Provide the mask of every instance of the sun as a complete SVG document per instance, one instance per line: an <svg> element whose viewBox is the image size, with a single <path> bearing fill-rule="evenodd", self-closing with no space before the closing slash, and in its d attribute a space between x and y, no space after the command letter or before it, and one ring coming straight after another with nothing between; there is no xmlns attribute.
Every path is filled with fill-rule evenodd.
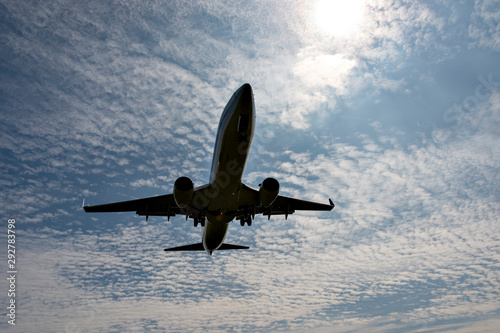
<svg viewBox="0 0 500 333"><path fill-rule="evenodd" d="M318 0L313 9L311 18L314 24L322 33L339 38L345 38L350 36L362 24L364 13L364 0Z"/></svg>

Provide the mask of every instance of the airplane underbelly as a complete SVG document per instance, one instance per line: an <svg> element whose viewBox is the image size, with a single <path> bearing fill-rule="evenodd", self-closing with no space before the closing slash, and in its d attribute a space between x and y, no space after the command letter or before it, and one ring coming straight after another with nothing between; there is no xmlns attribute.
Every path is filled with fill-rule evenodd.
<svg viewBox="0 0 500 333"><path fill-rule="evenodd" d="M204 248L208 251L213 251L219 248L223 243L227 233L229 227L230 221L228 222L224 221L220 219L218 221L217 216L208 215L207 218L207 223L203 230L203 244Z"/></svg>
<svg viewBox="0 0 500 333"><path fill-rule="evenodd" d="M208 206L208 210L214 213L220 213L224 214L224 219L229 218L226 214L238 210L238 204L239 190L237 189L233 192L219 192L218 195L212 198ZM220 219L220 215L216 217Z"/></svg>
<svg viewBox="0 0 500 333"><path fill-rule="evenodd" d="M241 142L234 140L228 139L217 157L217 161L215 170L213 170L213 177L211 183L212 185L217 187L221 192L234 192L239 187L248 157L247 153L250 146L249 142Z"/></svg>

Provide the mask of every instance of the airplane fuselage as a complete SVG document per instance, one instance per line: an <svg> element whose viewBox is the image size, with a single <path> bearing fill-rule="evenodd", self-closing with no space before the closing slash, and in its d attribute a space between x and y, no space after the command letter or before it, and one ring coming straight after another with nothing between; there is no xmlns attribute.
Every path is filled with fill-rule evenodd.
<svg viewBox="0 0 500 333"><path fill-rule="evenodd" d="M241 187L243 174L248 157L254 133L255 119L255 111L252 87L246 84L235 92L225 108L221 117L218 129L210 177L209 190L205 192L210 196L207 218L207 222L202 232L202 242L206 251L211 254L220 247L224 240L230 223L234 219L238 206L239 194Z"/></svg>

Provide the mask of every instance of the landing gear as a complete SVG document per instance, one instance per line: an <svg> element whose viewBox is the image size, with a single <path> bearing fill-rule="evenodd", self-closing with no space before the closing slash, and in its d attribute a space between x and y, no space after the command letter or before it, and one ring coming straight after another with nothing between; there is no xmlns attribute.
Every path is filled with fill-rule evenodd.
<svg viewBox="0 0 500 333"><path fill-rule="evenodd" d="M252 224L252 219L249 215L248 217L242 217L240 220L240 225L243 226L246 224L249 226L253 225Z"/></svg>
<svg viewBox="0 0 500 333"><path fill-rule="evenodd" d="M194 218L194 227L195 227L199 226L197 225L200 224L202 228L203 227L205 226L205 218L204 217L200 218Z"/></svg>

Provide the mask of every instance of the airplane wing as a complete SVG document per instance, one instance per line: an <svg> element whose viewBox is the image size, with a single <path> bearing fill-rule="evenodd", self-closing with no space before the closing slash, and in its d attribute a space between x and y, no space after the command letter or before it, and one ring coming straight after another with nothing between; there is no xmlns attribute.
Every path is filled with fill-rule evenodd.
<svg viewBox="0 0 500 333"><path fill-rule="evenodd" d="M92 206L84 206L84 211L88 213L93 212L121 212L134 211L139 215L148 217L151 216L167 216L168 218L180 214L187 215L192 218L197 217L200 212L190 208L189 207L183 208L178 207L172 194L165 195L112 203ZM206 188L205 185L194 190L194 194L195 196Z"/></svg>
<svg viewBox="0 0 500 333"><path fill-rule="evenodd" d="M136 211L137 215L158 216L174 216L181 213L179 208L176 204L172 194L158 196L119 202L99 205L91 206L83 206L85 212L119 212Z"/></svg>
<svg viewBox="0 0 500 333"><path fill-rule="evenodd" d="M151 216L165 216L169 217L181 214L192 218L203 217L207 213L202 207L198 210L191 207L179 208L175 202L173 194L168 194L159 196L119 202L92 206L83 206L85 212L121 212L134 211L139 215L148 217ZM259 214L270 217L272 215L285 215L285 218L292 214L297 210L318 211L331 211L334 207L334 203L330 200L329 204L325 204L307 201L279 195L270 207L264 207L260 205L259 191L244 184L242 184L240 195L238 211L236 213L236 218ZM194 199L198 195L202 197L207 195L203 194L209 186L205 185L194 190Z"/></svg>
<svg viewBox="0 0 500 333"><path fill-rule="evenodd" d="M259 214L270 217L272 215L285 215L285 217L293 213L297 210L320 211L331 211L335 206L331 200L329 200L329 204L323 204L279 195L275 200L271 206L266 208L259 205L259 191L244 184L242 184L242 188L240 194L240 204L238 212L239 216Z"/></svg>

